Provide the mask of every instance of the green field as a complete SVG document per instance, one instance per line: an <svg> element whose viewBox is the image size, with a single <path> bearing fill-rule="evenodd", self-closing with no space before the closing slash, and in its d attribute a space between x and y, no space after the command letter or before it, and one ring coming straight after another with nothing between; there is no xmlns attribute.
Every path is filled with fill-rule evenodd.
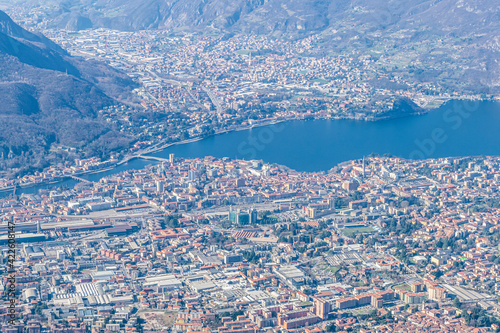
<svg viewBox="0 0 500 333"><path fill-rule="evenodd" d="M325 271L328 271L334 274L341 269L338 267L332 266L327 268L326 267Z"/></svg>
<svg viewBox="0 0 500 333"><path fill-rule="evenodd" d="M411 291L411 287L408 284L404 283L399 285L393 286L394 291L396 289L400 289L408 291Z"/></svg>
<svg viewBox="0 0 500 333"><path fill-rule="evenodd" d="M343 229L342 231L344 235L348 237L352 237L354 234L367 233L373 233L375 230L371 227L361 227L357 228L353 228Z"/></svg>
<svg viewBox="0 0 500 333"><path fill-rule="evenodd" d="M302 302L297 305L304 308L305 307L309 307L313 305L313 303L309 301L305 302Z"/></svg>
<svg viewBox="0 0 500 333"><path fill-rule="evenodd" d="M317 82L321 84L325 84L329 82L330 81L321 78L317 78L312 81Z"/></svg>
<svg viewBox="0 0 500 333"><path fill-rule="evenodd" d="M242 55L248 55L252 52L255 52L255 50L250 50L240 49L242 50L237 50L236 53Z"/></svg>

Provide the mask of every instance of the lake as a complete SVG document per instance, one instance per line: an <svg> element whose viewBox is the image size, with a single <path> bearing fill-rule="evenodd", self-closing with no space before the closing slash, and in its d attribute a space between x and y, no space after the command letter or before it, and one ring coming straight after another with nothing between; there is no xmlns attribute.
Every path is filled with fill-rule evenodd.
<svg viewBox="0 0 500 333"><path fill-rule="evenodd" d="M236 158L249 160L260 159L266 162L282 164L299 171L326 171L342 162L367 156L373 153L381 155L388 154L405 158L417 159L461 156L500 155L500 103L486 102L455 101L446 104L439 109L423 115L375 121L337 120L298 120L213 136L199 141L173 146L151 155L166 158L172 153L177 157L193 158L207 156ZM114 169L99 173L86 175L81 177L92 181L130 169L140 169L155 162L135 159ZM71 187L77 183L73 179L50 185L45 185L24 189L18 189L18 193L36 193L40 188Z"/></svg>
<svg viewBox="0 0 500 333"><path fill-rule="evenodd" d="M185 157L189 158L207 156L236 158L241 159L261 159L267 162L282 164L299 171L325 171L344 161L361 158L372 153L381 155L388 154L405 158L417 159L477 155L500 155L500 103L455 101L447 104L439 109L423 115L369 122L352 120L321 120L295 121L214 136L203 140L183 145L173 146L151 155L166 158L172 152L178 157Z"/></svg>

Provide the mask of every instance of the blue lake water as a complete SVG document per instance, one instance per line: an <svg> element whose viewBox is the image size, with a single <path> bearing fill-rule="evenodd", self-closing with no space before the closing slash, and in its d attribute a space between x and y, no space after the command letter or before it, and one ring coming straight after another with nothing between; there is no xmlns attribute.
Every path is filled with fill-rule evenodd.
<svg viewBox="0 0 500 333"><path fill-rule="evenodd" d="M79 176L81 178L96 182L105 177L111 175L119 173L123 171L130 170L138 170L143 168L150 164L156 163L154 161L135 159L128 162L110 170L105 171L92 174L88 174ZM31 187L23 188L17 188L16 193L19 194L24 193L29 194L33 194L38 193L40 189L45 189L49 190L57 188L72 188L79 182L73 179L65 179L65 180L51 184L44 184ZM0 192L0 198L10 195L12 191L6 192Z"/></svg>
<svg viewBox="0 0 500 333"><path fill-rule="evenodd" d="M327 170L344 161L361 158L372 153L383 155L388 154L405 158L418 159L454 156L485 155L500 155L500 104L491 102L471 102L455 101L445 105L438 110L423 115L377 121L373 122L350 120L321 120L295 121L214 136L203 140L183 145L173 146L152 155L167 158L171 152L180 157L197 157L208 156L250 159L261 159L267 162L282 164L300 171L316 171Z"/></svg>
<svg viewBox="0 0 500 333"><path fill-rule="evenodd" d="M500 155L500 103L455 101L448 103L437 110L423 115L369 122L352 120L320 120L294 121L213 136L200 141L170 147L151 155L166 158L172 153L179 157L191 158L207 156L236 158L249 160L260 159L266 162L282 164L299 171L326 171L342 162L367 156L373 153L381 155L388 154L405 158L417 159L461 156ZM130 169L140 169L155 162L135 159L110 171L81 176L86 179L96 181L103 177ZM39 186L26 189L18 189L18 193L34 193L43 188L72 187L77 183L73 180L67 180L56 184Z"/></svg>

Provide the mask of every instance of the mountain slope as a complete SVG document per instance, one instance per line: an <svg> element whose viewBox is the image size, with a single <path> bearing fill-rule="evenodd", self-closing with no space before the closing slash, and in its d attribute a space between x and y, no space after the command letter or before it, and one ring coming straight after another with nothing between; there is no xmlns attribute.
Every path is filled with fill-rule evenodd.
<svg viewBox="0 0 500 333"><path fill-rule="evenodd" d="M14 0L13 8L24 13L22 17L38 17L25 23L30 26L36 25L46 28L77 30L91 28L107 28L130 31L146 29L170 29L179 30L263 34L287 38L299 38L314 34L321 35L325 54L332 50L339 52L361 51L371 55L373 50L379 53L381 48L387 53L390 49L403 50L402 55L413 50L423 53L417 62L422 62L426 68L437 67L444 61L453 62L457 56L467 64L461 67L469 73L459 78L469 87L486 86L481 92L498 92L499 86L500 64L496 60L500 55L500 2L493 0L407 0L403 1L371 0L42 0ZM422 81L426 82L429 75L453 77L451 72L442 72L438 70L422 74ZM440 45L448 48L443 56L436 57L432 54L439 51ZM474 67L487 69L479 74Z"/></svg>
<svg viewBox="0 0 500 333"><path fill-rule="evenodd" d="M498 31L500 14L498 2L491 0L444 0L440 1L428 0L389 1L383 0L78 0L64 1L60 0L36 1L17 0L24 5L29 5L45 13L40 19L45 19L49 27L80 29L104 27L122 30L131 30L163 28L213 28L267 33L280 32L297 33L295 32L319 31L344 25L348 22L352 23L351 29L355 30L356 26L367 25L377 29L419 27L431 27L435 33L468 33L482 31Z"/></svg>
<svg viewBox="0 0 500 333"><path fill-rule="evenodd" d="M54 43L49 39L42 35L35 34L27 31L18 25L4 12L0 10L0 33L15 38L19 38L34 43L38 43L38 45L44 45L59 52L64 53L64 50Z"/></svg>
<svg viewBox="0 0 500 333"><path fill-rule="evenodd" d="M123 144L127 141L98 119L97 112L104 107L116 103L116 98L126 98L130 90L135 84L125 75L102 64L70 57L66 52L45 37L28 32L17 25L4 13L0 11L0 99L2 103L0 110L0 170L18 171L30 164L36 169L45 166L50 162L63 161L66 157L48 153L52 143L83 149L91 143L97 142L104 136L116 136L116 143Z"/></svg>

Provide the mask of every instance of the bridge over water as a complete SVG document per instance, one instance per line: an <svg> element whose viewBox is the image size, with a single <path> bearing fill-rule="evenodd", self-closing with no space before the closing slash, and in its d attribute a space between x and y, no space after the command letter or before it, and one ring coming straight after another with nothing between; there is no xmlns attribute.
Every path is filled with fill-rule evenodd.
<svg viewBox="0 0 500 333"><path fill-rule="evenodd" d="M70 175L69 177L78 181L85 183L91 183L93 182L86 179L81 178L74 175Z"/></svg>
<svg viewBox="0 0 500 333"><path fill-rule="evenodd" d="M170 160L165 158L158 157L152 156L138 155L137 158L140 158L148 160L154 160L162 162L170 162Z"/></svg>

